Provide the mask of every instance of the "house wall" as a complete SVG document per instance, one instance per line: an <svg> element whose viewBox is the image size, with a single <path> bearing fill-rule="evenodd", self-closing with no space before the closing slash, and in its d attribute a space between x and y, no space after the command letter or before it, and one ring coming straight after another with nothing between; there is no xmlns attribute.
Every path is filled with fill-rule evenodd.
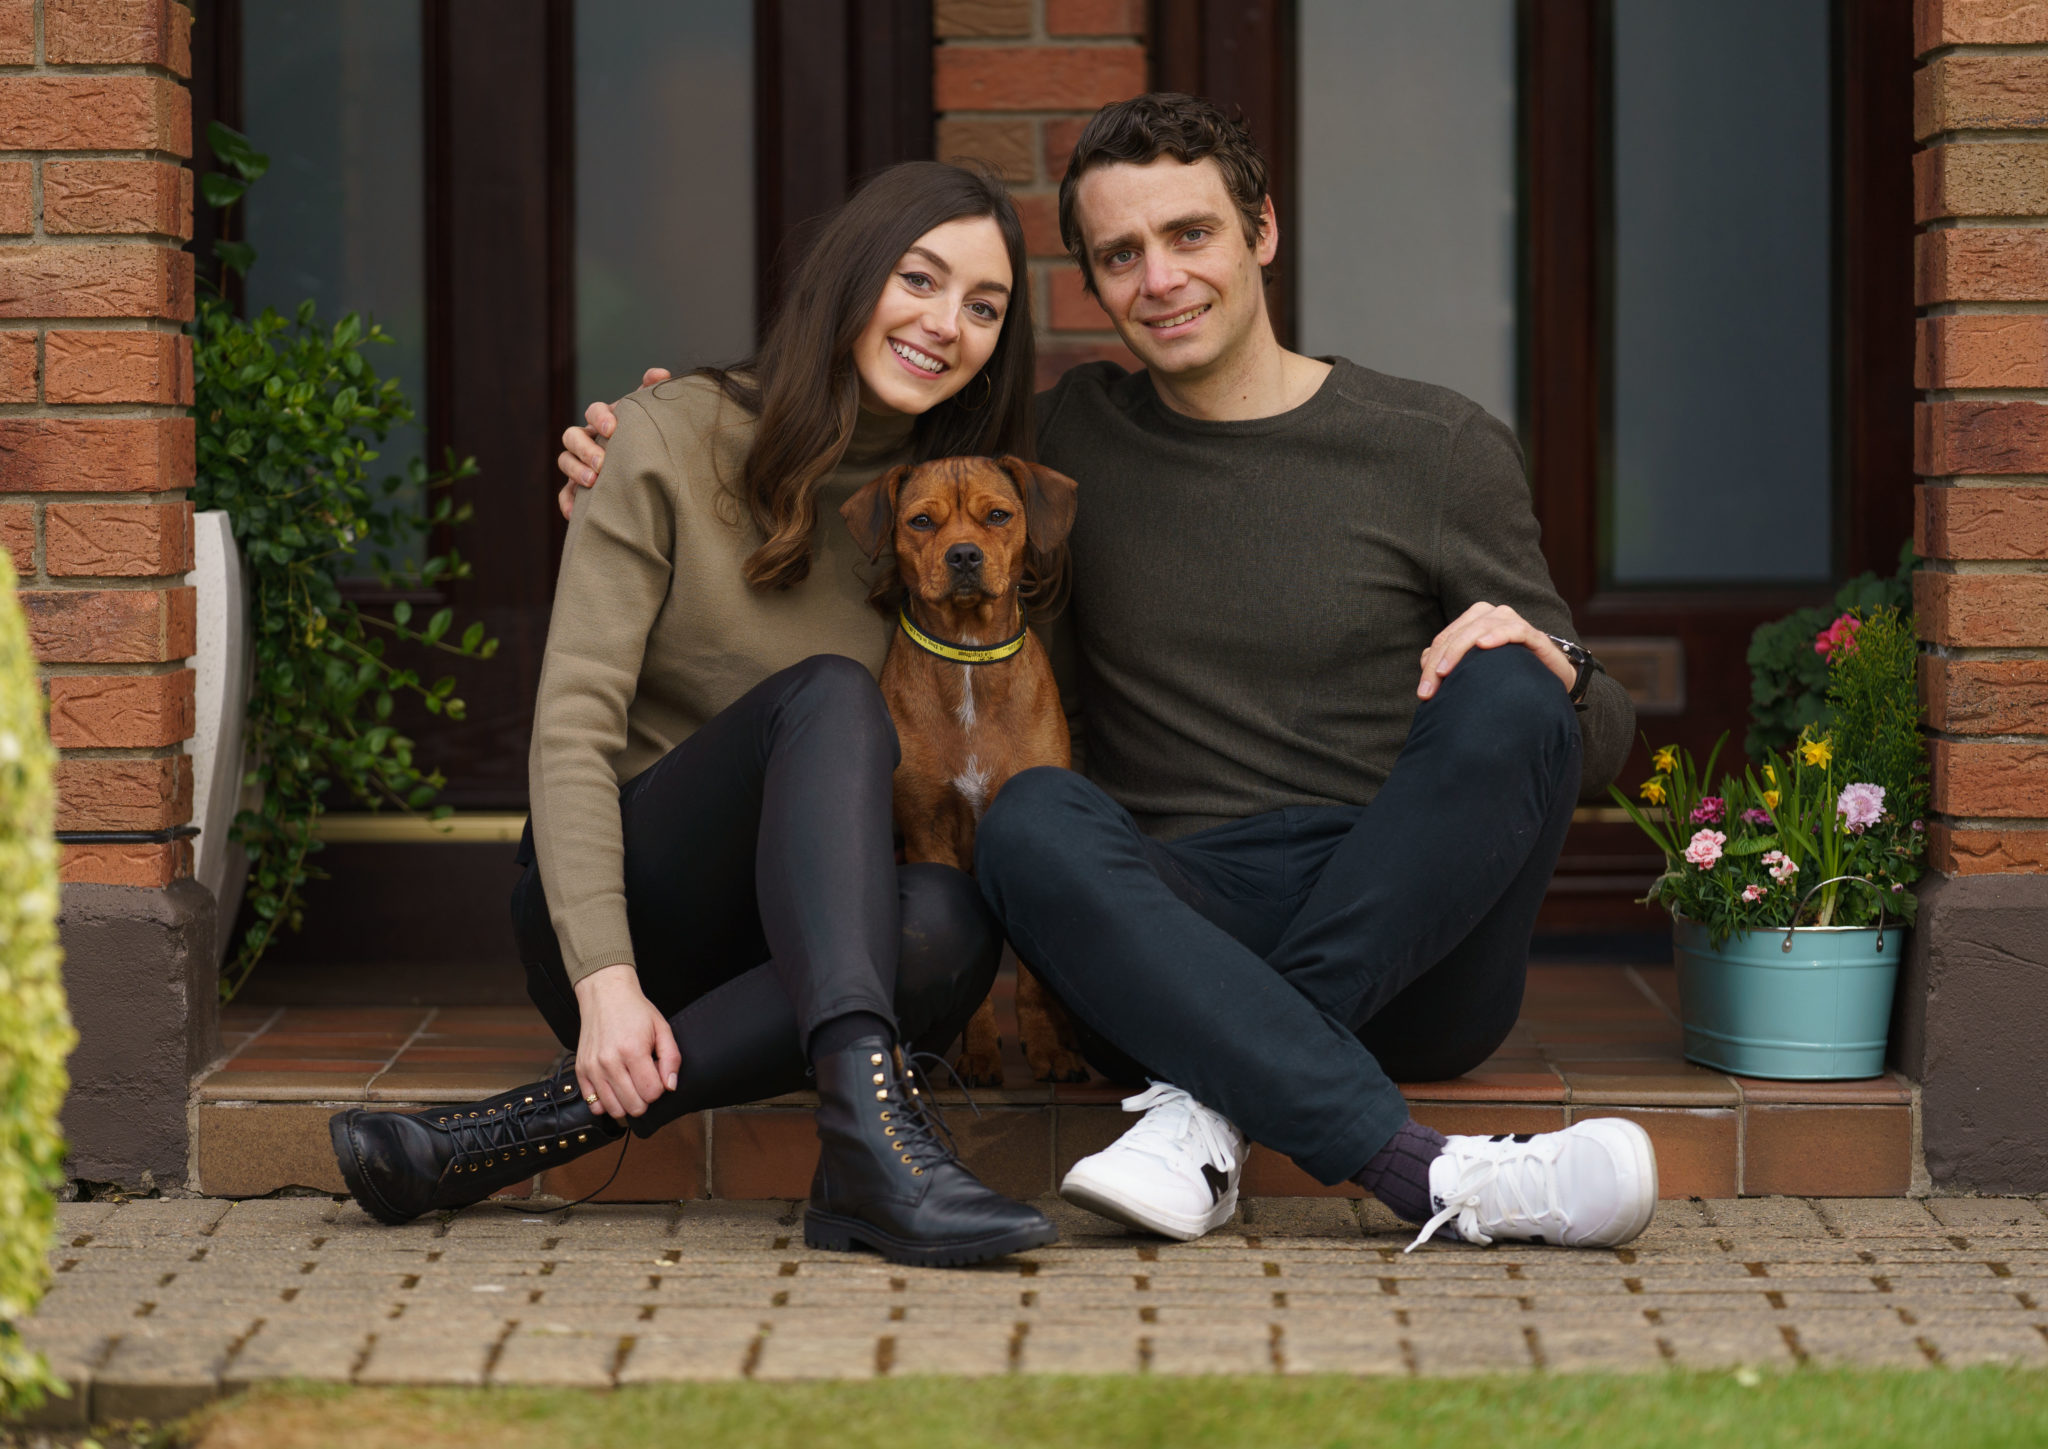
<svg viewBox="0 0 2048 1449"><path fill-rule="evenodd" d="M22 579L22 600L49 697L51 738L59 748L57 827L60 832L160 833L192 819L192 771L182 743L193 732L195 596L182 578L193 562L192 348L180 327L193 316L192 208L189 10L171 0L0 0L0 535ZM70 1064L75 1087L64 1112L73 1175L97 1180L183 1182L189 1073L213 1052L212 899L192 881L189 839L64 844L60 862L66 982L82 1041Z"/></svg>
<svg viewBox="0 0 2048 1449"><path fill-rule="evenodd" d="M937 111L936 154L942 160L975 159L995 169L1014 190L1031 255L1034 320L1038 326L1040 382L1047 386L1072 364L1107 357L1133 368L1138 365L1115 336L1099 306L1084 291L1060 241L1057 218L1057 185L1088 115L1104 104L1146 91L1145 0L934 0L934 105Z"/></svg>

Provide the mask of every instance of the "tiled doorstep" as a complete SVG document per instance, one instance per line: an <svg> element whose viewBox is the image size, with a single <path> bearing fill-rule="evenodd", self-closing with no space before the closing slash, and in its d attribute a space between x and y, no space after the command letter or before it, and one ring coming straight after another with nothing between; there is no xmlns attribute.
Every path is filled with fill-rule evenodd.
<svg viewBox="0 0 2048 1449"><path fill-rule="evenodd" d="M1895 1074L1857 1083L1784 1083L1732 1077L1681 1060L1670 968L1532 967L1521 1020L1496 1057L1465 1078L1403 1086L1418 1118L1447 1132L1543 1131L1593 1116L1619 1115L1645 1125L1656 1147L1665 1197L1754 1195L1889 1196L1911 1191L1916 1161L1917 1093ZM404 1109L471 1099L546 1075L560 1055L558 1045L533 1013L514 1008L421 1008L255 1011L231 1008L222 1026L230 1057L198 1087L194 1185L211 1195L255 1196L287 1187L343 1190L327 1144L326 1118L351 1104ZM542 1194L570 1200L601 1189L601 1201L804 1197L816 1154L807 1093L760 1105L699 1114L625 1150L606 1149L538 1182ZM953 1091L940 1092L970 1164L990 1183L1024 1197L1049 1191L1072 1162L1110 1142L1128 1121L1116 1106L1126 1090L1101 1081L1070 1088L1029 1083L1015 1059L1008 1089L975 1093L980 1118ZM1356 1195L1355 1187L1324 1188L1283 1158L1259 1147L1248 1166L1244 1191L1258 1195Z"/></svg>

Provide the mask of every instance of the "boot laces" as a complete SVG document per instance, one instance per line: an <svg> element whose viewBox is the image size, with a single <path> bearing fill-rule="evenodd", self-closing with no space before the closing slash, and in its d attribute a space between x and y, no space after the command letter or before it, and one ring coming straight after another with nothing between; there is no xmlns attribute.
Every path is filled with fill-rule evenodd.
<svg viewBox="0 0 2048 1449"><path fill-rule="evenodd" d="M958 1160L958 1144L933 1096L926 1063L936 1063L948 1072L978 1120L982 1115L952 1064L936 1053L914 1052L898 1055L899 1079L897 1097L903 1109L895 1139L920 1168Z"/></svg>
<svg viewBox="0 0 2048 1449"><path fill-rule="evenodd" d="M1514 1230L1534 1233L1544 1222L1566 1227L1567 1219L1559 1194L1556 1170L1559 1133L1539 1134L1527 1141L1448 1138L1443 1156L1453 1163L1455 1174L1448 1190L1437 1199L1441 1205L1403 1252L1411 1252L1454 1218L1459 1237L1469 1244L1486 1245L1494 1241L1482 1222L1496 1234Z"/></svg>
<svg viewBox="0 0 2048 1449"><path fill-rule="evenodd" d="M455 1148L449 1171L473 1170L473 1166L489 1166L552 1138L569 1136L570 1130L562 1120L564 1112L575 1103L577 1091L573 1057L566 1060L545 1082L483 1110L451 1113L436 1122L447 1132ZM574 1128L575 1133L588 1134L594 1124Z"/></svg>
<svg viewBox="0 0 2048 1449"><path fill-rule="evenodd" d="M1117 1146L1144 1151L1171 1164L1197 1170L1204 1161L1227 1173L1237 1166L1237 1148L1229 1121L1194 1099L1184 1090L1167 1082L1153 1081L1146 1091L1122 1100L1122 1111L1143 1113L1144 1117L1118 1140Z"/></svg>

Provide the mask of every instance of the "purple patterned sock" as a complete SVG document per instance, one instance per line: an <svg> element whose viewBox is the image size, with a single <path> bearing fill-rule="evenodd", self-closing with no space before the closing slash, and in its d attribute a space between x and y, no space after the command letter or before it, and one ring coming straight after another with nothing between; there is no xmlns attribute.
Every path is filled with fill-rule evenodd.
<svg viewBox="0 0 2048 1449"><path fill-rule="evenodd" d="M1352 1177L1402 1219L1419 1224L1432 1216L1433 1206L1429 1183L1430 1165L1444 1150L1445 1136L1410 1119L1371 1160Z"/></svg>

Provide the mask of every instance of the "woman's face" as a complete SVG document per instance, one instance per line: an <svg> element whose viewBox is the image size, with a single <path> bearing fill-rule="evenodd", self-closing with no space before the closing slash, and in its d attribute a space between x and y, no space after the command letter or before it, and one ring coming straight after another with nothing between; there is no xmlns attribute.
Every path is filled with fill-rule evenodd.
<svg viewBox="0 0 2048 1449"><path fill-rule="evenodd" d="M985 365L996 344L1011 300L1012 270L1000 230L992 217L954 219L922 235L895 264L869 322L853 348L863 407L872 412L918 416L963 389Z"/></svg>

